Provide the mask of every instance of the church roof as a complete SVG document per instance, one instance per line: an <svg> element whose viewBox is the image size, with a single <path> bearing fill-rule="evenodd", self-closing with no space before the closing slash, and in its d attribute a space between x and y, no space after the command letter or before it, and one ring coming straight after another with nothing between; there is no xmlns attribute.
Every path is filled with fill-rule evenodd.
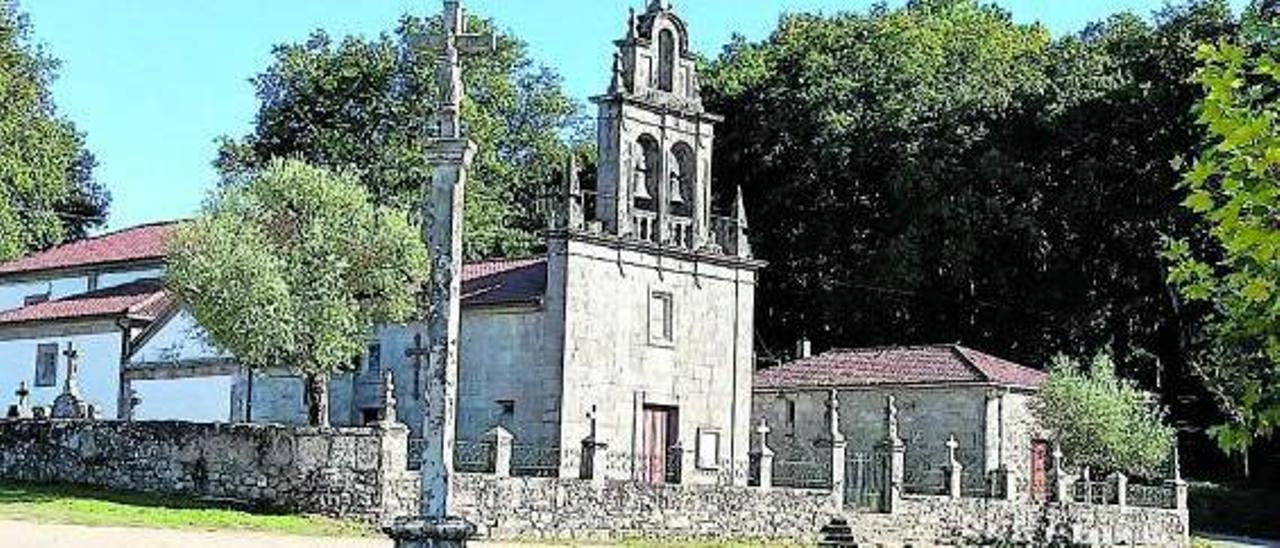
<svg viewBox="0 0 1280 548"><path fill-rule="evenodd" d="M757 372L754 378L754 387L760 389L863 387L867 386L900 385L977 384L1036 389L1041 385L1045 377L1043 372L958 345L935 345L931 346L889 347L861 349L837 349L777 367Z"/></svg>
<svg viewBox="0 0 1280 548"><path fill-rule="evenodd" d="M546 292L547 276L547 261L546 257L519 259L500 259L468 263L463 266L463 275L461 297L463 306L487 306L533 304L539 304Z"/></svg>
<svg viewBox="0 0 1280 548"><path fill-rule="evenodd" d="M150 321L160 316L173 302L172 296L164 288L163 281L158 279L143 279L125 284L35 304L14 310L0 312L0 325L36 322L125 317Z"/></svg>
<svg viewBox="0 0 1280 548"><path fill-rule="evenodd" d="M138 261L163 260L166 255L170 238L177 226L178 222L166 222L137 226L82 240L76 241L0 264L0 276L31 273Z"/></svg>

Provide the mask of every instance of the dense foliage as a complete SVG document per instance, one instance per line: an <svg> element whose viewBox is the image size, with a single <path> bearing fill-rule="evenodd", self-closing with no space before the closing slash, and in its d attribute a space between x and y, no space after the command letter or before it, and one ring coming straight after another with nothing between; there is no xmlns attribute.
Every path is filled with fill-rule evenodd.
<svg viewBox="0 0 1280 548"><path fill-rule="evenodd" d="M326 378L333 372L347 368L364 349L376 323L408 321L418 311L417 290L428 275L427 252L415 228L399 212L374 205L369 192L352 177L294 161L275 161L243 184L221 189L206 205L200 217L182 226L171 247L169 282L216 344L253 368L290 370L306 376L311 424L328 424Z"/></svg>
<svg viewBox="0 0 1280 548"><path fill-rule="evenodd" d="M1203 137L1191 114L1200 92L1191 80L1198 43L1235 33L1236 22L1224 1L1205 0L1167 9L1150 20L1124 13L1055 41L1040 26L1015 24L999 7L970 0L917 0L902 8L823 16L787 16L771 37L759 43L735 42L709 66L705 87L711 107L728 118L718 133L717 178L744 185L756 252L771 263L761 277L758 324L768 348L785 348L802 335L823 347L960 341L1026 363L1043 363L1062 351L1115 354L1124 375L1161 391L1183 417L1211 416L1215 410L1186 372L1183 335L1200 311L1180 304L1168 284L1161 255L1162 235L1195 233L1198 220L1180 207L1178 159L1195 153Z"/></svg>
<svg viewBox="0 0 1280 548"><path fill-rule="evenodd" d="M93 177L95 158L85 149L83 137L71 123L57 113L51 97L50 86L59 64L31 42L30 26L13 1L0 0L0 261L59 244L65 240L84 236L88 229L103 224L109 198Z"/></svg>
<svg viewBox="0 0 1280 548"><path fill-rule="evenodd" d="M335 40L320 30L304 43L277 46L271 66L253 80L261 103L254 132L237 141L224 138L217 165L228 182L240 181L278 157L297 157L319 166L350 170L370 191L377 203L415 210L430 172L424 154L428 139L433 136L437 88L439 19L405 16L394 33L371 39L352 37ZM510 35L499 35L497 52L466 60L464 75L469 101L464 107L464 120L479 151L467 192L466 251L469 257L524 254L538 245L537 232L545 225L538 206L568 150L565 140L578 122L576 104L560 90L560 78L548 69L536 67L527 56L525 45ZM498 32L489 21L471 20L473 30Z"/></svg>
<svg viewBox="0 0 1280 548"><path fill-rule="evenodd" d="M1032 410L1040 422L1050 433L1051 439L1061 447L1068 463L1105 472L1115 471L1151 478L1164 478L1174 442L1174 430L1163 424L1163 417L1151 394L1140 391L1127 382L1116 378L1114 361L1102 354L1086 365L1059 355Z"/></svg>
<svg viewBox="0 0 1280 548"><path fill-rule="evenodd" d="M1185 239L1173 241L1168 252L1174 264L1170 276L1188 299L1209 303L1213 310L1196 350L1204 374L1231 412L1233 421L1216 431L1221 444L1232 450L1244 450L1258 437L1269 437L1280 424L1280 194L1280 32L1280 24L1258 20L1245 41L1221 41L1203 46L1199 54L1204 64L1196 78L1206 91L1199 118L1210 134L1206 149L1186 174L1187 208L1204 218L1211 228L1206 245Z"/></svg>

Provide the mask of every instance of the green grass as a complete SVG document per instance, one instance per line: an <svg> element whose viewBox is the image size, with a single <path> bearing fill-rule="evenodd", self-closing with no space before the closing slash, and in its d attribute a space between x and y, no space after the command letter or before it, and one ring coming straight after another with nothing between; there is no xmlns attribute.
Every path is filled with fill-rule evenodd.
<svg viewBox="0 0 1280 548"><path fill-rule="evenodd" d="M359 523L305 515L273 515L249 512L183 498L107 492L87 487L33 485L0 482L0 519L94 526L109 526L207 530L235 530L310 536L363 536L376 533L371 526Z"/></svg>

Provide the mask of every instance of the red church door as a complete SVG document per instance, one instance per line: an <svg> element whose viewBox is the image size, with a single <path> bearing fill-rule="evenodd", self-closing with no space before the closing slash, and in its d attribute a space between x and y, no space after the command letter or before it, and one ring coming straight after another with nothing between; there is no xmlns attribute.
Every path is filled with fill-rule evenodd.
<svg viewBox="0 0 1280 548"><path fill-rule="evenodd" d="M1042 440L1035 440L1032 445L1030 489L1033 500L1043 502L1047 500L1047 468L1050 450L1049 442Z"/></svg>
<svg viewBox="0 0 1280 548"><path fill-rule="evenodd" d="M671 456L678 437L676 426L676 409L668 407L645 406L643 410L643 441L641 457L642 461L642 479L648 484L660 484L669 482L674 474L678 474L678 464Z"/></svg>

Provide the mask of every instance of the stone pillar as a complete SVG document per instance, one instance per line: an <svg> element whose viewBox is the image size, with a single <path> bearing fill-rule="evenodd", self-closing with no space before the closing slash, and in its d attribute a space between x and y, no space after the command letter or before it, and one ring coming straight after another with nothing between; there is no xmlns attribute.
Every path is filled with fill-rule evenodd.
<svg viewBox="0 0 1280 548"><path fill-rule="evenodd" d="M827 403L828 411L830 444L831 444L830 463L832 496L836 509L843 509L846 483L847 447L847 442L840 429L840 417L838 391L833 389L829 393L829 398Z"/></svg>
<svg viewBox="0 0 1280 548"><path fill-rule="evenodd" d="M380 423L385 425L398 424L398 419L397 400L395 394L394 376L392 370L388 369L383 372L380 385L382 407Z"/></svg>
<svg viewBox="0 0 1280 548"><path fill-rule="evenodd" d="M772 480L773 464L775 453L768 445L767 438L771 430L762 416L756 431L758 435L757 444L750 454L751 461L750 465L751 475L751 481L762 490L770 490L772 486Z"/></svg>
<svg viewBox="0 0 1280 548"><path fill-rule="evenodd" d="M432 168L432 177L423 208L425 235L433 265L428 290L430 304L427 317L428 363L424 407L420 516L398 520L383 529L395 541L397 548L448 548L465 545L465 540L475 532L475 526L461 519L449 517L452 483L458 371L458 347L464 210L467 173L477 148L466 136L461 118L464 91L460 58L462 54L477 54L494 50L495 37L465 33L465 19L459 0L443 0L441 54L438 72L440 95L437 110L437 134L428 147L427 162Z"/></svg>
<svg viewBox="0 0 1280 548"><path fill-rule="evenodd" d="M606 478L607 444L600 441L598 429L598 411L594 405L587 415L589 421L590 429L588 436L581 441L581 457L579 479L590 480L602 486Z"/></svg>
<svg viewBox="0 0 1280 548"><path fill-rule="evenodd" d="M1127 476L1119 472L1115 472L1108 477L1111 487L1116 491L1117 502L1118 506L1123 509L1127 506L1127 500L1128 480Z"/></svg>
<svg viewBox="0 0 1280 548"><path fill-rule="evenodd" d="M1004 465L1002 450L1004 433L1003 416L1003 390L992 388L987 391L985 404L984 453L984 470L989 473L996 471Z"/></svg>
<svg viewBox="0 0 1280 548"><path fill-rule="evenodd" d="M1063 453L1060 446L1055 444L1052 455L1053 461L1052 465L1055 501L1059 503L1065 503L1070 501L1070 478L1068 478L1063 467Z"/></svg>
<svg viewBox="0 0 1280 548"><path fill-rule="evenodd" d="M511 468L514 436L506 429L501 426L497 426L486 433L486 437L490 444L491 458L494 468L494 475L501 478L511 477Z"/></svg>
<svg viewBox="0 0 1280 548"><path fill-rule="evenodd" d="M953 499L959 499L961 495L963 472L963 465L957 460L957 450L960 445L953 434L945 444L948 449L948 462L946 466L948 481L948 496Z"/></svg>
<svg viewBox="0 0 1280 548"><path fill-rule="evenodd" d="M884 485L881 504L883 513L892 513L901 506L905 473L905 444L899 435L898 412L895 398L891 395L887 398L886 415L886 438L881 442L880 446L885 455L884 466Z"/></svg>
<svg viewBox="0 0 1280 548"><path fill-rule="evenodd" d="M1168 482L1170 488L1173 496L1174 509L1185 512L1188 508L1188 484L1183 478L1180 471L1180 457L1178 448L1175 441L1171 456L1171 478Z"/></svg>

